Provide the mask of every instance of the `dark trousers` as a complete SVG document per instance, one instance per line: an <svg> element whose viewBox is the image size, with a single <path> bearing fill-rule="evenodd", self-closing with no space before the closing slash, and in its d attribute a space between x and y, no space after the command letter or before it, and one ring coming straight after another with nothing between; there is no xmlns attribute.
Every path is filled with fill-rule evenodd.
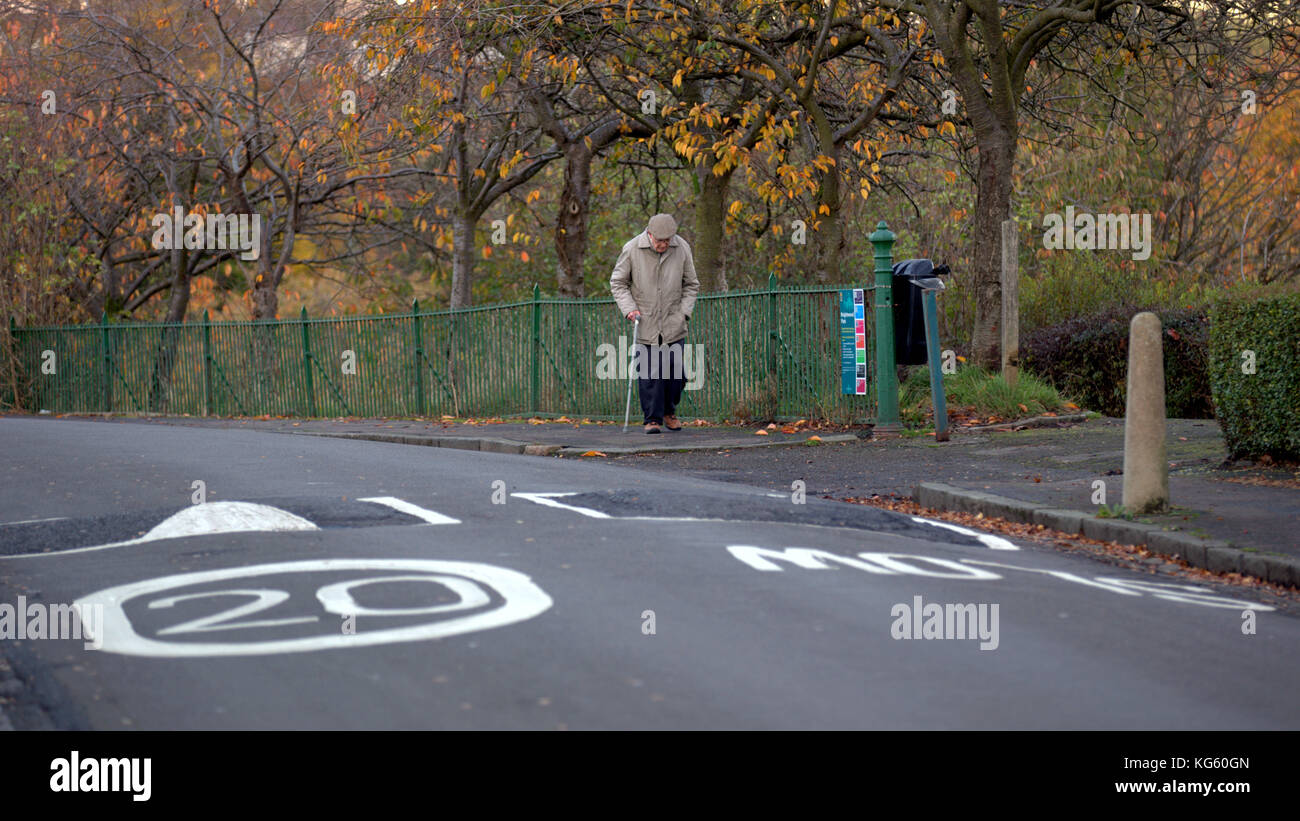
<svg viewBox="0 0 1300 821"><path fill-rule="evenodd" d="M638 393L645 423L662 424L665 416L675 415L676 408L680 401L686 381L684 367L682 339L668 345L654 345L638 344L634 361L638 383Z"/></svg>

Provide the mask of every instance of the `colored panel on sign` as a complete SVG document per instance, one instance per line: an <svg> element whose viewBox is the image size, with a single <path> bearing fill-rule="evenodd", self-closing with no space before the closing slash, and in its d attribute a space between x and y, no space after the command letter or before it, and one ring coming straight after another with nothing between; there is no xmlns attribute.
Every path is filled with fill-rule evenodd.
<svg viewBox="0 0 1300 821"><path fill-rule="evenodd" d="M843 394L850 395L855 394L856 365L855 316L855 290L844 289L840 293L841 366L841 389Z"/></svg>

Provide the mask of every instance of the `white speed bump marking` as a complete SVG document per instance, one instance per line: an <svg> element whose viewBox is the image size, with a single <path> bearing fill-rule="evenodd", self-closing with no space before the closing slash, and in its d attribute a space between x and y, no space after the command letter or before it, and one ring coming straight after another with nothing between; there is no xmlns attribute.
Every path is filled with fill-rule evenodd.
<svg viewBox="0 0 1300 821"><path fill-rule="evenodd" d="M48 553L34 553L0 557L8 559L67 555L140 544L158 540L222 533L272 531L310 531L319 529L313 522L287 511L268 505L249 502L223 501L192 505L168 517L142 536L134 539Z"/></svg>
<svg viewBox="0 0 1300 821"><path fill-rule="evenodd" d="M69 517L51 517L49 518L23 520L0 523L0 527L14 525L66 520Z"/></svg>
<svg viewBox="0 0 1300 821"><path fill-rule="evenodd" d="M1020 549L1007 540L1000 537L944 522L930 520L918 517L911 517L913 522L926 524L951 530L958 533L974 537L990 549L1017 551Z"/></svg>
<svg viewBox="0 0 1300 821"><path fill-rule="evenodd" d="M80 598L73 606L103 605L99 636L86 635L89 641L102 640L101 650L126 655L154 657L191 657L267 655L426 640L499 627L533 618L551 607L553 600L527 576L514 570L480 563L433 560L385 559L326 559L275 563L173 575L113 587ZM291 573L312 573L360 570L356 579L319 586L314 597L326 613L344 616L407 617L414 615L444 615L457 611L470 611L490 604L492 592L504 601L493 609L416 625L342 633L336 620L323 620L327 634L287 639L204 642L161 641L138 635L123 607L132 600L203 583ZM248 635L248 630L316 620L320 617L235 621L240 617L273 608L291 597L288 592L240 583L228 589L161 597L146 604L149 609L169 608L179 601L207 597L238 601L238 606L157 631L158 636L237 629ZM424 608L384 608L357 604L351 593L352 588L395 581L425 581L451 591L459 597L458 602Z"/></svg>
<svg viewBox="0 0 1300 821"><path fill-rule="evenodd" d="M763 523L789 524L798 526L840 529L863 530L867 528L826 525L810 522L771 522L764 520L748 520L741 518L715 518L636 516L615 516L589 508L557 501L558 498L577 495L577 492L515 492L510 495L545 506L574 512L590 518L674 522L738 522L751 521ZM1006 539L989 534L950 524L917 517L909 517L914 522L944 528L965 535L973 537L990 549L1018 551L1018 547ZM784 494L774 494L779 498L786 498Z"/></svg>
<svg viewBox="0 0 1300 821"><path fill-rule="evenodd" d="M227 533L254 532L316 531L321 528L307 519L275 506L243 501L222 501L197 504L183 509L168 517L142 536L129 540L45 553L28 553L0 556L0 560L67 555L141 544L158 540ZM356 501L378 504L432 524L461 524L460 520L426 509L394 497L367 497ZM66 517L30 521L56 521ZM12 522L0 524L22 524L28 522Z"/></svg>
<svg viewBox="0 0 1300 821"><path fill-rule="evenodd" d="M461 524L459 520L418 506L394 497L369 497L357 499L358 501L378 504L386 506L403 513L421 519L430 524Z"/></svg>

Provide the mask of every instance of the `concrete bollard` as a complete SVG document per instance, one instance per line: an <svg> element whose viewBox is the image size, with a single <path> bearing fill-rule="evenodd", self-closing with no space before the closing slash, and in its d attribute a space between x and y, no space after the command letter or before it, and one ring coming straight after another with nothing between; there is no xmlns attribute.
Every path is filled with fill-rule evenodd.
<svg viewBox="0 0 1300 821"><path fill-rule="evenodd" d="M1166 456L1166 415L1161 324L1157 314L1144 312L1133 317L1130 328L1123 478L1123 506L1132 513L1147 513L1165 508L1169 501L1168 462Z"/></svg>

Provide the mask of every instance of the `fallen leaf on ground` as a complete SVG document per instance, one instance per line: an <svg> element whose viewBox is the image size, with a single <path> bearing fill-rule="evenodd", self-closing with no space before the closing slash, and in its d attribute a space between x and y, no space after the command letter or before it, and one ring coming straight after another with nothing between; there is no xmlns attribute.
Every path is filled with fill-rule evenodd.
<svg viewBox="0 0 1300 821"><path fill-rule="evenodd" d="M807 441L815 441L819 442L822 441L821 437L814 435L815 436L810 436Z"/></svg>
<svg viewBox="0 0 1300 821"><path fill-rule="evenodd" d="M755 431L755 435L764 435L764 436L768 435L768 434L767 430L762 429L758 429L760 430Z"/></svg>
<svg viewBox="0 0 1300 821"><path fill-rule="evenodd" d="M594 450L590 450L585 452L581 455L585 457L605 457L608 455L599 451Z"/></svg>

